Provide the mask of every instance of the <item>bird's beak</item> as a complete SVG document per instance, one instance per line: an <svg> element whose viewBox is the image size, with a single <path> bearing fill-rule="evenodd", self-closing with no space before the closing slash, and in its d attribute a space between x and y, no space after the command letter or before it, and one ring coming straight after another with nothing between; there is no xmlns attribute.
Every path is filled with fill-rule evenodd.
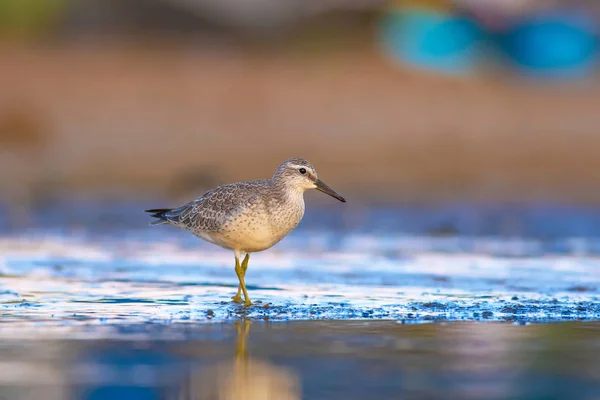
<svg viewBox="0 0 600 400"><path fill-rule="evenodd" d="M337 199L342 202L347 202L344 198L331 188L318 178L315 183L316 187L316 189L333 197Z"/></svg>

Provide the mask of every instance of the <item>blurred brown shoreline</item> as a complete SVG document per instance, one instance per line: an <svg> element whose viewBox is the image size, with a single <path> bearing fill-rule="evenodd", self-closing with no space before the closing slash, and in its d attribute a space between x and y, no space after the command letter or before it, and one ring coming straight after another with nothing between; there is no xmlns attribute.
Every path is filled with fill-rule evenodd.
<svg viewBox="0 0 600 400"><path fill-rule="evenodd" d="M95 195L128 194L155 196L198 191L219 183L267 177L285 157L300 156L313 161L324 179L341 192L357 198L392 201L459 200L527 201L540 199L584 203L599 203L600 192L591 186L600 167L600 87L593 83L587 87L565 88L489 78L450 79L394 66L368 45L307 56L287 51L249 51L234 47L208 48L123 46L108 42L95 44L36 47L3 46L0 67L0 162L3 193L10 196L31 187L33 195L69 196L76 192Z"/></svg>

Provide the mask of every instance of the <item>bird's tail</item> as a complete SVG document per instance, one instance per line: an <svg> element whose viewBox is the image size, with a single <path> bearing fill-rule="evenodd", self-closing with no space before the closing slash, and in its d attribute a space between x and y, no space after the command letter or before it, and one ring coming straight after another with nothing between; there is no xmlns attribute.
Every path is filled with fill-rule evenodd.
<svg viewBox="0 0 600 400"><path fill-rule="evenodd" d="M165 214L170 211L172 211L172 209L168 209L164 208L166 209L152 209L146 210L144 211L153 215L150 216L158 219L153 221L149 224L152 226L164 224L170 223L169 222Z"/></svg>

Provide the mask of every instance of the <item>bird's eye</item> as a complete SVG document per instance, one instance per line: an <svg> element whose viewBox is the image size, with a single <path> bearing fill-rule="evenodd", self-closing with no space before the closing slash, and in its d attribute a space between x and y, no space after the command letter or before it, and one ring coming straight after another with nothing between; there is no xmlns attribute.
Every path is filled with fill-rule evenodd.
<svg viewBox="0 0 600 400"><path fill-rule="evenodd" d="M301 174L305 174L306 173L306 169L304 168L300 168L299 171Z"/></svg>

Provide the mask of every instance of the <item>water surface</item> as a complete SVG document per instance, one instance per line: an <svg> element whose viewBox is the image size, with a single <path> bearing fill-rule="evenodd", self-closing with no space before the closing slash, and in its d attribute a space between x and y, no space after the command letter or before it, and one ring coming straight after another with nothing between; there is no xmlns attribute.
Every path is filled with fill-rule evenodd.
<svg viewBox="0 0 600 400"><path fill-rule="evenodd" d="M232 254L173 227L150 227L142 210L154 205L73 203L39 210L29 230L0 227L0 400L42 399L284 399L534 399L600 399L600 291L600 213L594 210L553 207L488 207L330 208L308 207L306 218L296 230L273 249L252 256L246 280L255 306L246 309L229 301L237 287Z"/></svg>
<svg viewBox="0 0 600 400"><path fill-rule="evenodd" d="M600 270L600 227L593 224L598 215L592 210L540 208L524 209L473 209L451 207L443 209L358 209L349 214L341 209L308 208L306 220L276 247L252 256L246 280L255 307L245 309L229 302L237 287L232 254L174 227L149 227L141 205L109 206L76 205L40 213L36 228L24 231L6 231L0 239L0 316L5 324L62 326L88 324L232 321L243 317L276 321L316 319L390 319L409 322L478 320L483 321L539 322L600 319Z"/></svg>
<svg viewBox="0 0 600 400"><path fill-rule="evenodd" d="M0 398L7 399L195 399L369 399L597 399L600 395L600 326L596 323L539 324L527 326L502 323L404 324L394 321L338 321L250 322L243 320L235 323L148 325L108 325L86 330L81 327L64 332L73 339L49 339L40 334L27 340L13 339L0 341Z"/></svg>

